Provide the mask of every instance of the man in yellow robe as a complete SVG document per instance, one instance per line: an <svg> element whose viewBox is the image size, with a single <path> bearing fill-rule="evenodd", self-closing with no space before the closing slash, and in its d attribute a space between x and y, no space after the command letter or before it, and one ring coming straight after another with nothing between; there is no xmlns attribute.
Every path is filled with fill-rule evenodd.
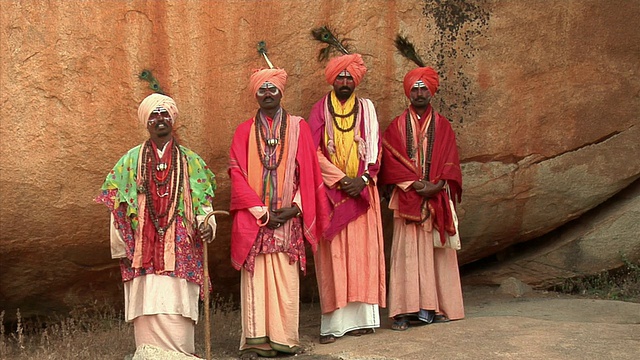
<svg viewBox="0 0 640 360"><path fill-rule="evenodd" d="M355 95L355 88L362 80L367 70L360 54L347 54L330 59L325 71L325 78L334 89L313 106L309 121L331 209L331 223L318 247L315 261L322 313L320 343L331 343L345 334L358 336L371 333L380 325L379 306L385 307L385 266L383 237L381 223L379 195L375 184L380 163L379 125L373 103L368 99L360 98Z"/></svg>

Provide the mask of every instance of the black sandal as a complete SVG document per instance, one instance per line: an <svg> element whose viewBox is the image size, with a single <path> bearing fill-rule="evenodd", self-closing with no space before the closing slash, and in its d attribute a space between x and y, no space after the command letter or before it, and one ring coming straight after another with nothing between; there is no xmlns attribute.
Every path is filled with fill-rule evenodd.
<svg viewBox="0 0 640 360"><path fill-rule="evenodd" d="M400 331L404 331L408 329L410 324L408 318L403 316L403 317L394 318L394 321L391 327L392 330Z"/></svg>

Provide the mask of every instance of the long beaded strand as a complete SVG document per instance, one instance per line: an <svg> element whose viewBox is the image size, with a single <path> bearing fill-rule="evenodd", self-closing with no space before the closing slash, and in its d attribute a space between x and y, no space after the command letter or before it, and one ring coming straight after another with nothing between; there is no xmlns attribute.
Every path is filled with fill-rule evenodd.
<svg viewBox="0 0 640 360"><path fill-rule="evenodd" d="M164 236L167 230L175 220L178 212L178 207L175 207L173 214L165 226L160 226L159 219L167 216L174 202L181 197L184 180L182 176L176 172L177 162L180 158L178 154L179 150L178 144L174 141L171 151L171 161L170 172L166 177L166 181L162 182L158 181L154 172L155 167L151 166L151 179L149 179L149 174L148 167L150 163L155 162L155 155L152 154L153 149L149 139L145 144L143 151L143 180L144 186L140 189L146 196L146 204L153 224L160 236ZM172 178L169 201L166 211L161 214L157 214L150 190L150 180L153 180L157 187L159 183L166 184Z"/></svg>
<svg viewBox="0 0 640 360"><path fill-rule="evenodd" d="M406 146L407 152L409 159L413 159L414 155L415 155L413 145L414 136L413 135L413 129L411 116L411 112L407 111L405 124L406 126Z"/></svg>
<svg viewBox="0 0 640 360"><path fill-rule="evenodd" d="M287 114L284 109L282 109L280 126L280 130L279 139L280 149L279 154L274 165L269 165L269 158L271 157L266 155L266 149L263 150L262 145L263 140L267 143L266 137L263 133L261 128L262 126L260 119L260 110L257 112L254 123L255 123L255 134L258 152L260 155L260 159L262 164L266 169L270 170L274 170L278 168L283 158L285 144L284 143L286 133L287 123Z"/></svg>
<svg viewBox="0 0 640 360"><path fill-rule="evenodd" d="M432 111L432 115L428 130L427 131L428 135L427 156L426 163L424 167L424 179L429 181L431 163L433 147L435 139L435 119Z"/></svg>
<svg viewBox="0 0 640 360"><path fill-rule="evenodd" d="M352 109L349 113L344 115L336 114L332 104L331 99L327 99L328 107L329 111L332 116L333 123L340 132L348 132L354 129L356 122L356 117L355 115L351 124L348 128L341 128L337 121L336 117L345 118L349 117L357 113L359 106L358 107L359 101L356 96L354 105Z"/></svg>

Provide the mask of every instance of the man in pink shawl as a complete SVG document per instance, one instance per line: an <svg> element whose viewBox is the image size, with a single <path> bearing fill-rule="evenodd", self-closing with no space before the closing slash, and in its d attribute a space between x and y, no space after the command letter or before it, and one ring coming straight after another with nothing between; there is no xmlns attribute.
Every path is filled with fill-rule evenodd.
<svg viewBox="0 0 640 360"><path fill-rule="evenodd" d="M314 252L326 223L327 201L309 127L302 118L287 113L280 105L284 91L287 75L283 69L264 69L253 73L250 80L250 88L260 107L255 116L239 125L233 137L230 153L231 205L233 220L231 239L231 264L241 272L242 337L240 342L241 358L252 359L258 356L273 357L280 352L293 354L301 352L298 330L299 314L299 270L306 271L305 240Z"/></svg>
<svg viewBox="0 0 640 360"><path fill-rule="evenodd" d="M138 109L138 122L149 131L150 139L131 149L122 157L107 176L102 187L102 194L95 199L109 208L111 214L110 229L112 258L119 259L124 286L125 320L133 323L137 356L144 359L149 352L181 353L179 358L195 356L195 325L198 320L198 297L204 293L203 240L211 241L215 226L215 219L211 217L209 227L202 224L206 214L212 211L212 200L216 186L214 176L202 159L191 150L178 144L173 132L174 125L178 117L178 109L173 98L160 94L151 94L143 100Z"/></svg>
<svg viewBox="0 0 640 360"><path fill-rule="evenodd" d="M437 90L439 83L438 74L431 67L420 67L408 72L404 79L404 91L412 104L388 126L383 136L383 164L380 175L381 183L394 185L389 206L394 212L394 231L390 265L389 298L389 316L394 319L392 330L406 330L412 321L425 324L464 318L464 312L456 250L451 248L434 247L434 240L444 245L447 235L456 235L449 198L459 201L462 189L462 178L455 135L448 120L434 110L430 102Z"/></svg>
<svg viewBox="0 0 640 360"><path fill-rule="evenodd" d="M379 306L385 307L385 262L379 198L376 183L380 162L379 126L373 103L368 99L357 97L354 91L363 79L366 69L360 54L348 54L330 59L325 71L326 81L334 88L313 106L309 121L322 172L325 189L329 197L331 222L320 243L315 258L316 269L322 313L321 322L320 343L327 344L346 334L357 336L371 333L380 325Z"/></svg>

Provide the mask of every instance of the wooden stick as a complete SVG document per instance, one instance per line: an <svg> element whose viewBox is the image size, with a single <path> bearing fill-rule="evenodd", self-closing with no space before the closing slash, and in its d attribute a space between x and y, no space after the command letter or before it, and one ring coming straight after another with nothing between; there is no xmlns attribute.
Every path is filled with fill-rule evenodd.
<svg viewBox="0 0 640 360"><path fill-rule="evenodd" d="M205 339L206 359L211 360L211 335L210 312L210 297L209 282L208 259L207 243L206 240L203 244L203 255L204 277L204 300L205 322Z"/></svg>
<svg viewBox="0 0 640 360"><path fill-rule="evenodd" d="M210 279L208 265L208 245L207 241L203 241L203 256L204 278L204 300L205 322L205 341L206 359L211 360L211 332L210 309L210 294L209 285ZM203 222L204 226L208 226L208 222L211 216L218 215L229 215L229 212L222 210L215 210L207 214Z"/></svg>

